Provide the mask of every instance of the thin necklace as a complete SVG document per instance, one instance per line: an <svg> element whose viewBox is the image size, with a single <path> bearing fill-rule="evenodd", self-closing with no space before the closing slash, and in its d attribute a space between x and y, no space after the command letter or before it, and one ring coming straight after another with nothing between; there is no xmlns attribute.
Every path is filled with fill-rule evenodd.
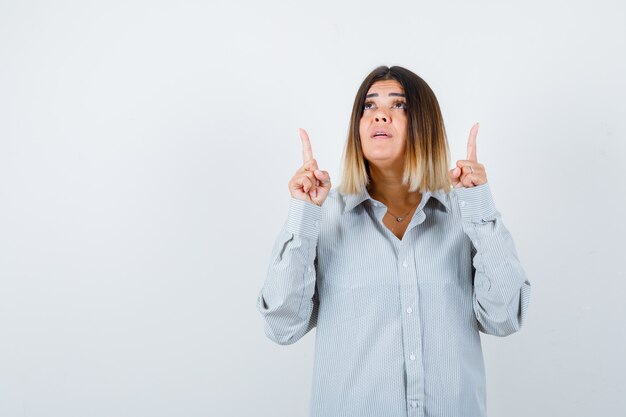
<svg viewBox="0 0 626 417"><path fill-rule="evenodd" d="M403 221L410 212L418 206L421 202L421 198L420 197L420 202L418 202L418 204L410 209L404 214L402 216L398 216L394 215L387 210L385 214L388 214L394 218L398 223Z"/></svg>
<svg viewBox="0 0 626 417"><path fill-rule="evenodd" d="M389 212L389 210L387 210L386 214L388 214L395 218L396 221L398 222L402 222L406 217L413 209L417 207L418 206L416 206L412 208L403 215L401 216L397 216ZM418 204L419 206L419 203Z"/></svg>

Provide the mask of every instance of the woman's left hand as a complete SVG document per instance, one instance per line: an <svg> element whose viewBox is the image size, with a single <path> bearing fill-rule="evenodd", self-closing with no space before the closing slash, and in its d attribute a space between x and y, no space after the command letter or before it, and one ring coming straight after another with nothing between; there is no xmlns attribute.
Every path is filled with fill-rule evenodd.
<svg viewBox="0 0 626 417"><path fill-rule="evenodd" d="M476 138L479 126L477 122L471 129L467 146L467 160L458 160L456 164L457 166L450 171L450 178L453 186L456 188L464 187L469 188L487 183L486 172L484 166L477 161L476 150Z"/></svg>

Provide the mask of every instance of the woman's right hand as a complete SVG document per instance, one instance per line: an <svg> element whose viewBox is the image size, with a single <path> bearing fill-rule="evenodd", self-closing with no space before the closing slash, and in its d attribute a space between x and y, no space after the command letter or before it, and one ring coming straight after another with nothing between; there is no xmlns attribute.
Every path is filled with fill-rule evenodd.
<svg viewBox="0 0 626 417"><path fill-rule="evenodd" d="M304 129L300 129L300 134L303 150L303 164L289 182L288 186L292 197L314 204L321 206L326 198L331 188L331 184L330 177L328 172L319 170L316 160L313 157L310 141L308 135Z"/></svg>

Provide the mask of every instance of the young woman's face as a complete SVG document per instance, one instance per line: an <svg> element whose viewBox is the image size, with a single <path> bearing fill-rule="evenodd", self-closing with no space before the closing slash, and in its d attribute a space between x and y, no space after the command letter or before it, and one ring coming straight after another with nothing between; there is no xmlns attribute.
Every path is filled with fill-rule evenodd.
<svg viewBox="0 0 626 417"><path fill-rule="evenodd" d="M380 168L401 167L404 162L404 153L406 146L407 121L406 100L402 86L395 80L376 81L370 88L367 93L362 117L360 121L359 130L362 148L365 158L371 163Z"/></svg>

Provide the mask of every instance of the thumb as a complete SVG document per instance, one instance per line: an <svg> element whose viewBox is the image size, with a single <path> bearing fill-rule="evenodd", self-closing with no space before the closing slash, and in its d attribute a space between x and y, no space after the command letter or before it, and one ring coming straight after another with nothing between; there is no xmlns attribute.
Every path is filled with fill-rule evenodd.
<svg viewBox="0 0 626 417"><path fill-rule="evenodd" d="M327 171L315 170L313 173L319 184L315 189L313 195L315 204L322 205L327 196L330 192L331 186L330 176Z"/></svg>
<svg viewBox="0 0 626 417"><path fill-rule="evenodd" d="M452 183L452 186L456 187L460 182L461 169L459 167L455 167L449 171L451 183Z"/></svg>
<svg viewBox="0 0 626 417"><path fill-rule="evenodd" d="M330 186L330 177L327 171L322 171L318 169L314 171L314 176L321 182L320 186L324 188L329 188Z"/></svg>

